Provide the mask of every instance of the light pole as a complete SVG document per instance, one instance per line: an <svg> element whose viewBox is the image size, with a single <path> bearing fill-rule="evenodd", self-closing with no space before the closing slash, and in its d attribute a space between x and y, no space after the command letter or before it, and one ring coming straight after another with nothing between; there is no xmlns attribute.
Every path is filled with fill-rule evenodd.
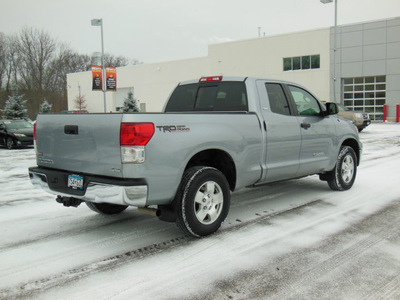
<svg viewBox="0 0 400 300"><path fill-rule="evenodd" d="M333 72L332 76L333 94L333 98L334 102L338 102L336 100L336 61L337 41L337 2L338 0L320 0L321 3L326 4L331 3L334 1L335 5L334 27L334 40L333 59Z"/></svg>
<svg viewBox="0 0 400 300"><path fill-rule="evenodd" d="M104 52L104 48L103 29L103 23L102 19L92 19L91 21L91 25L94 26L100 26L101 28L101 41L102 53L101 57L102 69L102 89L104 97L104 111L106 114L106 80L105 67Z"/></svg>

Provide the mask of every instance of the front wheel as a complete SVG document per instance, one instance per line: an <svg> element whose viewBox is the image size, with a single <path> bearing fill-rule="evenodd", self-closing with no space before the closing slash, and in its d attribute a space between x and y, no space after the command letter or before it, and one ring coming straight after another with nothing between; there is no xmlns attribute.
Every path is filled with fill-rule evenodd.
<svg viewBox="0 0 400 300"><path fill-rule="evenodd" d="M100 203L86 202L86 205L92 210L98 213L108 215L118 214L125 210L128 206L122 205L113 204L107 203Z"/></svg>
<svg viewBox="0 0 400 300"><path fill-rule="evenodd" d="M7 148L10 150L14 148L15 146L15 144L13 138L9 137L8 136L6 143Z"/></svg>
<svg viewBox="0 0 400 300"><path fill-rule="evenodd" d="M209 167L194 167L185 171L175 201L177 216L176 222L179 228L183 230L186 234L196 237L207 236L217 231L228 214L230 203L230 194L229 185L224 175L217 169Z"/></svg>
<svg viewBox="0 0 400 300"><path fill-rule="evenodd" d="M348 146L342 146L338 156L336 166L332 171L328 173L328 179L327 181L329 186L332 190L336 190L341 191L350 189L353 185L356 177L357 167L357 157L354 150Z"/></svg>

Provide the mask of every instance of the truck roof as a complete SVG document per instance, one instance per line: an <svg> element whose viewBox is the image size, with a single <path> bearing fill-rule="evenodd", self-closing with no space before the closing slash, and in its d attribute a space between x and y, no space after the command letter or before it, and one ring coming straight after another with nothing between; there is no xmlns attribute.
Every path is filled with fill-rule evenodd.
<svg viewBox="0 0 400 300"><path fill-rule="evenodd" d="M292 82L287 81L278 79L266 78L259 77L239 76L228 76L219 75L215 76L206 76L199 78L180 82L179 85L194 84L194 83L205 82L232 81L236 81L243 82L247 80L265 80L271 82L283 83L287 84L291 84L299 86L299 84Z"/></svg>

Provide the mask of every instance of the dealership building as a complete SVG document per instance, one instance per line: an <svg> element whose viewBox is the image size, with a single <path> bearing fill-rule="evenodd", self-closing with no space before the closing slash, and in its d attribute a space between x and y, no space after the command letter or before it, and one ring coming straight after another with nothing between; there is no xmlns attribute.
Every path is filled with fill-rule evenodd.
<svg viewBox="0 0 400 300"><path fill-rule="evenodd" d="M141 111L152 112L161 111L168 97L176 85L181 81L213 75L234 76L249 76L287 80L301 84L311 90L319 99L339 102L354 110L368 112L373 120L379 121L383 120L384 107L386 103L388 120L394 120L396 116L396 105L400 103L400 17L348 25L326 28L209 45L208 55L204 57L174 61L130 66L117 68L117 89L106 93L106 112L118 112L129 92L133 92L134 98L139 100ZM68 110L76 110L76 98L80 95L84 97L86 108L89 112L104 112L103 92L99 91L92 91L92 71L69 74L67 78L68 84Z"/></svg>

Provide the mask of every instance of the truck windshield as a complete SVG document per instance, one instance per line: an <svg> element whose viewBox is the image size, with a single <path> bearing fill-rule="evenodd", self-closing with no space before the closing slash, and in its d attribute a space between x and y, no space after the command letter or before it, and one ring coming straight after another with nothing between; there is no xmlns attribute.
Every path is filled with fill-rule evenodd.
<svg viewBox="0 0 400 300"><path fill-rule="evenodd" d="M172 94L166 107L165 112L171 112L196 111L248 111L248 104L245 84L242 82L226 81L228 82L197 83L178 86Z"/></svg>

